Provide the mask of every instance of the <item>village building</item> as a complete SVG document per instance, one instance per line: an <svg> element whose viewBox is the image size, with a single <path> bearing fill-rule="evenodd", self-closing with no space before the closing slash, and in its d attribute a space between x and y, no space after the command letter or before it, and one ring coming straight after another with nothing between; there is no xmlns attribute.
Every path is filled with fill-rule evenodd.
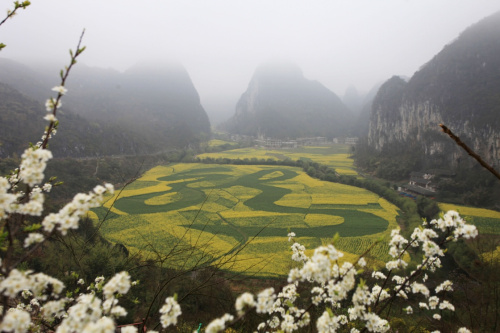
<svg viewBox="0 0 500 333"><path fill-rule="evenodd" d="M347 137L346 139L345 137L344 143L347 144L352 145L356 145L359 139L358 137Z"/></svg>
<svg viewBox="0 0 500 333"><path fill-rule="evenodd" d="M401 187L400 192L408 193L414 195L435 196L439 189L438 186L438 181L444 179L449 179L455 176L453 172L448 170L434 169L426 172L411 172L409 182L405 185Z"/></svg>

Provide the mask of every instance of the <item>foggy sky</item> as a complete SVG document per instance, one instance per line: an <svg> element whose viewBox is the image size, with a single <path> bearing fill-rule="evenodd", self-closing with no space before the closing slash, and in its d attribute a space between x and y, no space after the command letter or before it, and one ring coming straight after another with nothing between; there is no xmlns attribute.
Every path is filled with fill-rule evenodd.
<svg viewBox="0 0 500 333"><path fill-rule="evenodd" d="M32 65L39 61L52 61L62 67L68 60L68 48L74 48L83 28L87 29L83 43L88 47L79 61L88 65L123 70L140 61L178 60L186 67L208 113L232 112L239 97L246 89L256 67L265 61L279 59L290 61L301 67L306 78L319 81L341 97L351 84L361 91L367 91L375 84L396 75L410 76L469 26L500 9L499 0L316 0L312 1L284 0L148 0L32 0L32 5L0 28L0 42L7 44L0 56ZM12 8L12 1L2 1L0 9Z"/></svg>

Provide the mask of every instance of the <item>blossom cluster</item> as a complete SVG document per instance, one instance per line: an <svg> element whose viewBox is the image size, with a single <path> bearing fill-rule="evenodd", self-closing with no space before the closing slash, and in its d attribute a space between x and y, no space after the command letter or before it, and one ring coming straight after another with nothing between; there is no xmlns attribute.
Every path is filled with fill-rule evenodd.
<svg viewBox="0 0 500 333"><path fill-rule="evenodd" d="M64 236L71 229L77 229L79 220L92 208L99 207L103 199L103 195L106 193L113 193L114 187L110 184L105 184L105 186L98 185L92 191L87 194L81 193L76 194L72 201L64 206L59 212L49 214L43 219L42 224L44 231L51 233L56 228Z"/></svg>
<svg viewBox="0 0 500 333"><path fill-rule="evenodd" d="M318 247L310 257L306 256L304 247L295 241L291 247L293 260L303 263L300 268L292 268L288 276L288 284L280 291L276 293L272 288L266 289L257 295L257 302L252 294L244 293L236 299L235 308L236 312L240 317L252 309L261 314L268 314L268 319L257 326L258 331L273 331L294 332L305 326L310 324L311 318L308 309L316 307L325 309L316 321L317 332L333 332L350 327L352 333L359 332L364 329L370 332L388 332L390 328L389 322L383 317L385 306L397 298L419 300L417 310L409 305L402 310L410 316L415 310L429 311L433 320L440 320L442 311L454 311L456 307L444 298L445 292L453 291L453 283L447 279L432 290L425 284L428 280L428 273L433 272L441 266L439 257L445 256L441 246L446 242L475 237L477 233L475 226L467 224L455 211L449 211L440 218L415 229L409 240L402 236L398 229L392 232L389 244L389 254L395 259L386 263L385 272L374 270L371 274L375 282L370 287L359 275L366 263L362 256L354 264L346 261L340 264L339 259L344 255L331 244ZM404 274L407 264L404 256L410 248L418 248L423 254L422 262L414 271ZM297 291L300 284L306 282L312 284L310 306L302 309L296 305L296 301L300 296ZM235 318L227 313L224 317L214 320L207 328L207 332L222 332L227 326L227 322ZM444 240L438 244L439 232L444 233ZM290 242L296 234L290 232L288 235ZM468 328L460 328L458 332L469 332Z"/></svg>

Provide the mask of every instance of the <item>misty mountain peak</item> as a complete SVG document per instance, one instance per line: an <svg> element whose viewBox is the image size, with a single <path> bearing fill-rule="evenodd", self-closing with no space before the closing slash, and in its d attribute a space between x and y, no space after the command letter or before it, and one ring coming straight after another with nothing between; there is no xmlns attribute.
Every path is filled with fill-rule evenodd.
<svg viewBox="0 0 500 333"><path fill-rule="evenodd" d="M235 115L225 125L226 129L233 133L249 135L262 135L275 138L289 138L309 136L321 136L330 137L346 135L351 125L352 115L337 95L316 81L309 80L304 77L300 68L296 65L284 63L266 63L257 68L246 91L237 103Z"/></svg>
<svg viewBox="0 0 500 333"><path fill-rule="evenodd" d="M342 102L352 111L356 113L359 113L363 103L363 97L354 86L349 86L346 91L342 99Z"/></svg>
<svg viewBox="0 0 500 333"><path fill-rule="evenodd" d="M131 75L150 73L156 75L177 73L182 74L187 74L187 72L183 65L179 62L172 61L168 61L154 62L148 61L146 62L139 62L135 64L126 70L124 74Z"/></svg>
<svg viewBox="0 0 500 333"><path fill-rule="evenodd" d="M295 64L290 62L278 61L271 61L262 64L257 68L254 75L254 79L263 80L284 80L288 79L295 80L299 80L304 78L302 71L299 66Z"/></svg>

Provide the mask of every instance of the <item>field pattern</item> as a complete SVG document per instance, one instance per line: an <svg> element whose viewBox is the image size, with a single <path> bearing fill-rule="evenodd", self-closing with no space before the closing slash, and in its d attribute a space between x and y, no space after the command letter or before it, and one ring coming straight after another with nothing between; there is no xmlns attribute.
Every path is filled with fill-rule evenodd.
<svg viewBox="0 0 500 333"><path fill-rule="evenodd" d="M313 179L298 168L279 166L175 164L155 167L106 202L104 206L93 211L94 216L102 218L112 206L102 230L108 240L125 244L132 251L152 253L153 249L165 254L178 242L188 246L196 244L198 252L215 259L225 253L235 253L241 251L229 269L267 276L286 274L290 267L290 244L287 240L288 230L295 232L298 241L310 249L329 242L337 232L341 237L337 246L351 257L363 252L378 239L388 237L391 229L396 227L397 208L372 193L359 188ZM387 249L377 245L372 254L375 260L384 260Z"/></svg>
<svg viewBox="0 0 500 333"><path fill-rule="evenodd" d="M338 173L348 175L357 175L353 168L353 160L350 156L350 146L342 144L331 144L333 145L315 147L309 146L292 149L287 149L275 150L264 148L246 148L236 149L215 153L201 154L197 156L202 159L208 157L214 158L245 159L251 160L252 158L261 159L283 160L287 158L294 160L302 160L315 162L335 168Z"/></svg>

